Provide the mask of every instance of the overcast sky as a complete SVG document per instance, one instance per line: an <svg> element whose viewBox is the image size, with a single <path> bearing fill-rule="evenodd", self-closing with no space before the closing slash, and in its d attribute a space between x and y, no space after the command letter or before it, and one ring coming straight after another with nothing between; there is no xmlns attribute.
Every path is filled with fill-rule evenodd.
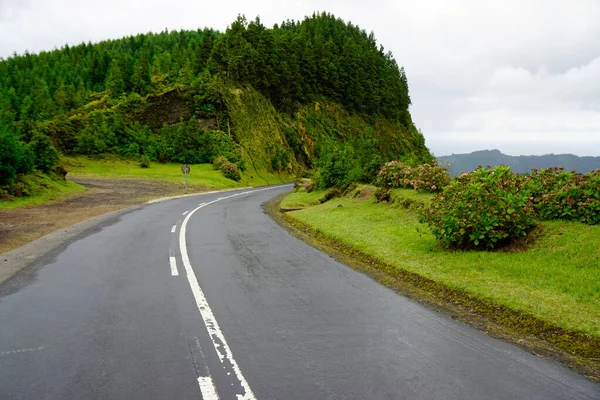
<svg viewBox="0 0 600 400"><path fill-rule="evenodd" d="M411 112L416 125L424 133L427 145L437 156L495 148L512 155L527 154L569 153L600 156L600 1L596 0L395 0L346 1L316 0L221 0L215 1L179 0L0 0L0 57L6 57L15 52L50 50L63 45L114 38L143 32L208 27L223 30L241 13L252 19L258 14L267 27L286 19L301 19L315 11L328 11L369 31L374 31L379 43L392 52L400 65L405 66L412 100Z"/></svg>

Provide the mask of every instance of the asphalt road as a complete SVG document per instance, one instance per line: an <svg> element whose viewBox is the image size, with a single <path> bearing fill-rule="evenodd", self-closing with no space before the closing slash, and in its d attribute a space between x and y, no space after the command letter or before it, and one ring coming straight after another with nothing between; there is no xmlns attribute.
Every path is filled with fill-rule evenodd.
<svg viewBox="0 0 600 400"><path fill-rule="evenodd" d="M600 399L600 387L559 365L536 357L402 297L289 235L263 212L261 204L278 194L290 190L290 185L273 188L189 197L143 207L77 238L37 262L0 287L0 399L452 399Z"/></svg>

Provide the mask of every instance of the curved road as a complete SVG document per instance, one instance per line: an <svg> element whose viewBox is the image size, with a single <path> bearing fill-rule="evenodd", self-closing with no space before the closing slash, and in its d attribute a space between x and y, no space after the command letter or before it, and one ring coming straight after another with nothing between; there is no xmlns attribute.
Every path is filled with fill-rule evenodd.
<svg viewBox="0 0 600 400"><path fill-rule="evenodd" d="M291 236L264 214L260 204L291 188L287 186L189 197L146 206L79 237L34 264L0 287L0 399L451 399L600 399L600 387L557 364L540 359L408 300Z"/></svg>

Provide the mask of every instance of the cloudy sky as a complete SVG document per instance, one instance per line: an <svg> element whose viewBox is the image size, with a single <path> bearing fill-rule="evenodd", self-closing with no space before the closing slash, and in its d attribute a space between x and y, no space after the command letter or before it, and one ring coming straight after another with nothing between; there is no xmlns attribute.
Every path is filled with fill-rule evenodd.
<svg viewBox="0 0 600 400"><path fill-rule="evenodd" d="M241 13L252 19L258 14L264 24L270 26L285 19L301 19L314 11L328 11L369 31L374 31L379 43L393 52L399 64L405 66L413 103L411 110L415 122L425 135L427 145L437 156L495 148L512 155L527 154L568 153L600 156L600 14L599 0L369 0L276 0L224 0L214 1L186 0L0 0L0 57L8 57L11 53L35 52L87 41L97 41L141 32L208 27L223 30Z"/></svg>

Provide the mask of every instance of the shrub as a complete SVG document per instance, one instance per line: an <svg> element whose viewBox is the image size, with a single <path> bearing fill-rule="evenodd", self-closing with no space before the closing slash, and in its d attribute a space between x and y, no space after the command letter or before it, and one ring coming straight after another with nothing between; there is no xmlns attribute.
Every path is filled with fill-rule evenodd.
<svg viewBox="0 0 600 400"><path fill-rule="evenodd" d="M318 170L318 177L317 184L320 189L326 189L332 187L340 187L354 181L356 177L356 162L354 150L349 144L339 144L332 142L327 142L319 152L319 158L317 162Z"/></svg>
<svg viewBox="0 0 600 400"><path fill-rule="evenodd" d="M0 130L0 186L12 184L18 174L27 173L33 169L34 165L34 154L30 147L19 141L13 133L2 130Z"/></svg>
<svg viewBox="0 0 600 400"><path fill-rule="evenodd" d="M58 163L59 157L58 153L47 136L43 134L38 133L33 136L29 145L34 155L35 168L36 168L44 172L48 172Z"/></svg>
<svg viewBox="0 0 600 400"><path fill-rule="evenodd" d="M228 162L226 162L221 165L220 169L224 176L235 181L239 181L241 180L241 176L239 168L235 164Z"/></svg>
<svg viewBox="0 0 600 400"><path fill-rule="evenodd" d="M510 167L500 166L493 169L480 168L475 171L463 174L455 179L439 194L433 199L430 205L425 207L421 214L421 220L427 223L437 239L445 246L466 249L490 249L523 237L535 226L533 211L529 203L529 191L523 188L524 178L511 172Z"/></svg>
<svg viewBox="0 0 600 400"><path fill-rule="evenodd" d="M450 181L450 177L447 172L447 168L432 164L422 164L414 167L399 161L392 161L383 165L379 171L377 178L377 184L382 187L387 188L411 188L419 191L430 192L440 192Z"/></svg>
<svg viewBox="0 0 600 400"><path fill-rule="evenodd" d="M380 186L386 188L392 188L409 187L412 176L412 167L400 161L391 161L384 164L378 172L376 183Z"/></svg>
<svg viewBox="0 0 600 400"><path fill-rule="evenodd" d="M216 157L215 157L212 162L212 165L215 170L219 170L223 164L228 163L229 161L225 156L221 155L220 155Z"/></svg>
<svg viewBox="0 0 600 400"><path fill-rule="evenodd" d="M276 146L275 153L271 159L271 166L274 171L281 171L287 168L291 160L291 158L288 152Z"/></svg>
<svg viewBox="0 0 600 400"><path fill-rule="evenodd" d="M150 158L146 155L142 155L140 158L140 167L145 168L149 168L150 166Z"/></svg>
<svg viewBox="0 0 600 400"><path fill-rule="evenodd" d="M551 168L544 170L532 170L531 174L525 178L524 187L531 192L530 203L535 210L539 218L545 220L561 219L568 220L577 220L590 225L600 224L600 170L583 175L575 172L567 172L562 168Z"/></svg>
<svg viewBox="0 0 600 400"><path fill-rule="evenodd" d="M75 148L75 151L80 154L89 155L97 155L103 153L107 147L106 143L92 132L86 130L80 134L77 138L77 144Z"/></svg>
<svg viewBox="0 0 600 400"><path fill-rule="evenodd" d="M140 156L140 146L136 143L130 143L125 145L114 148L118 155L119 154L125 157L136 157Z"/></svg>

